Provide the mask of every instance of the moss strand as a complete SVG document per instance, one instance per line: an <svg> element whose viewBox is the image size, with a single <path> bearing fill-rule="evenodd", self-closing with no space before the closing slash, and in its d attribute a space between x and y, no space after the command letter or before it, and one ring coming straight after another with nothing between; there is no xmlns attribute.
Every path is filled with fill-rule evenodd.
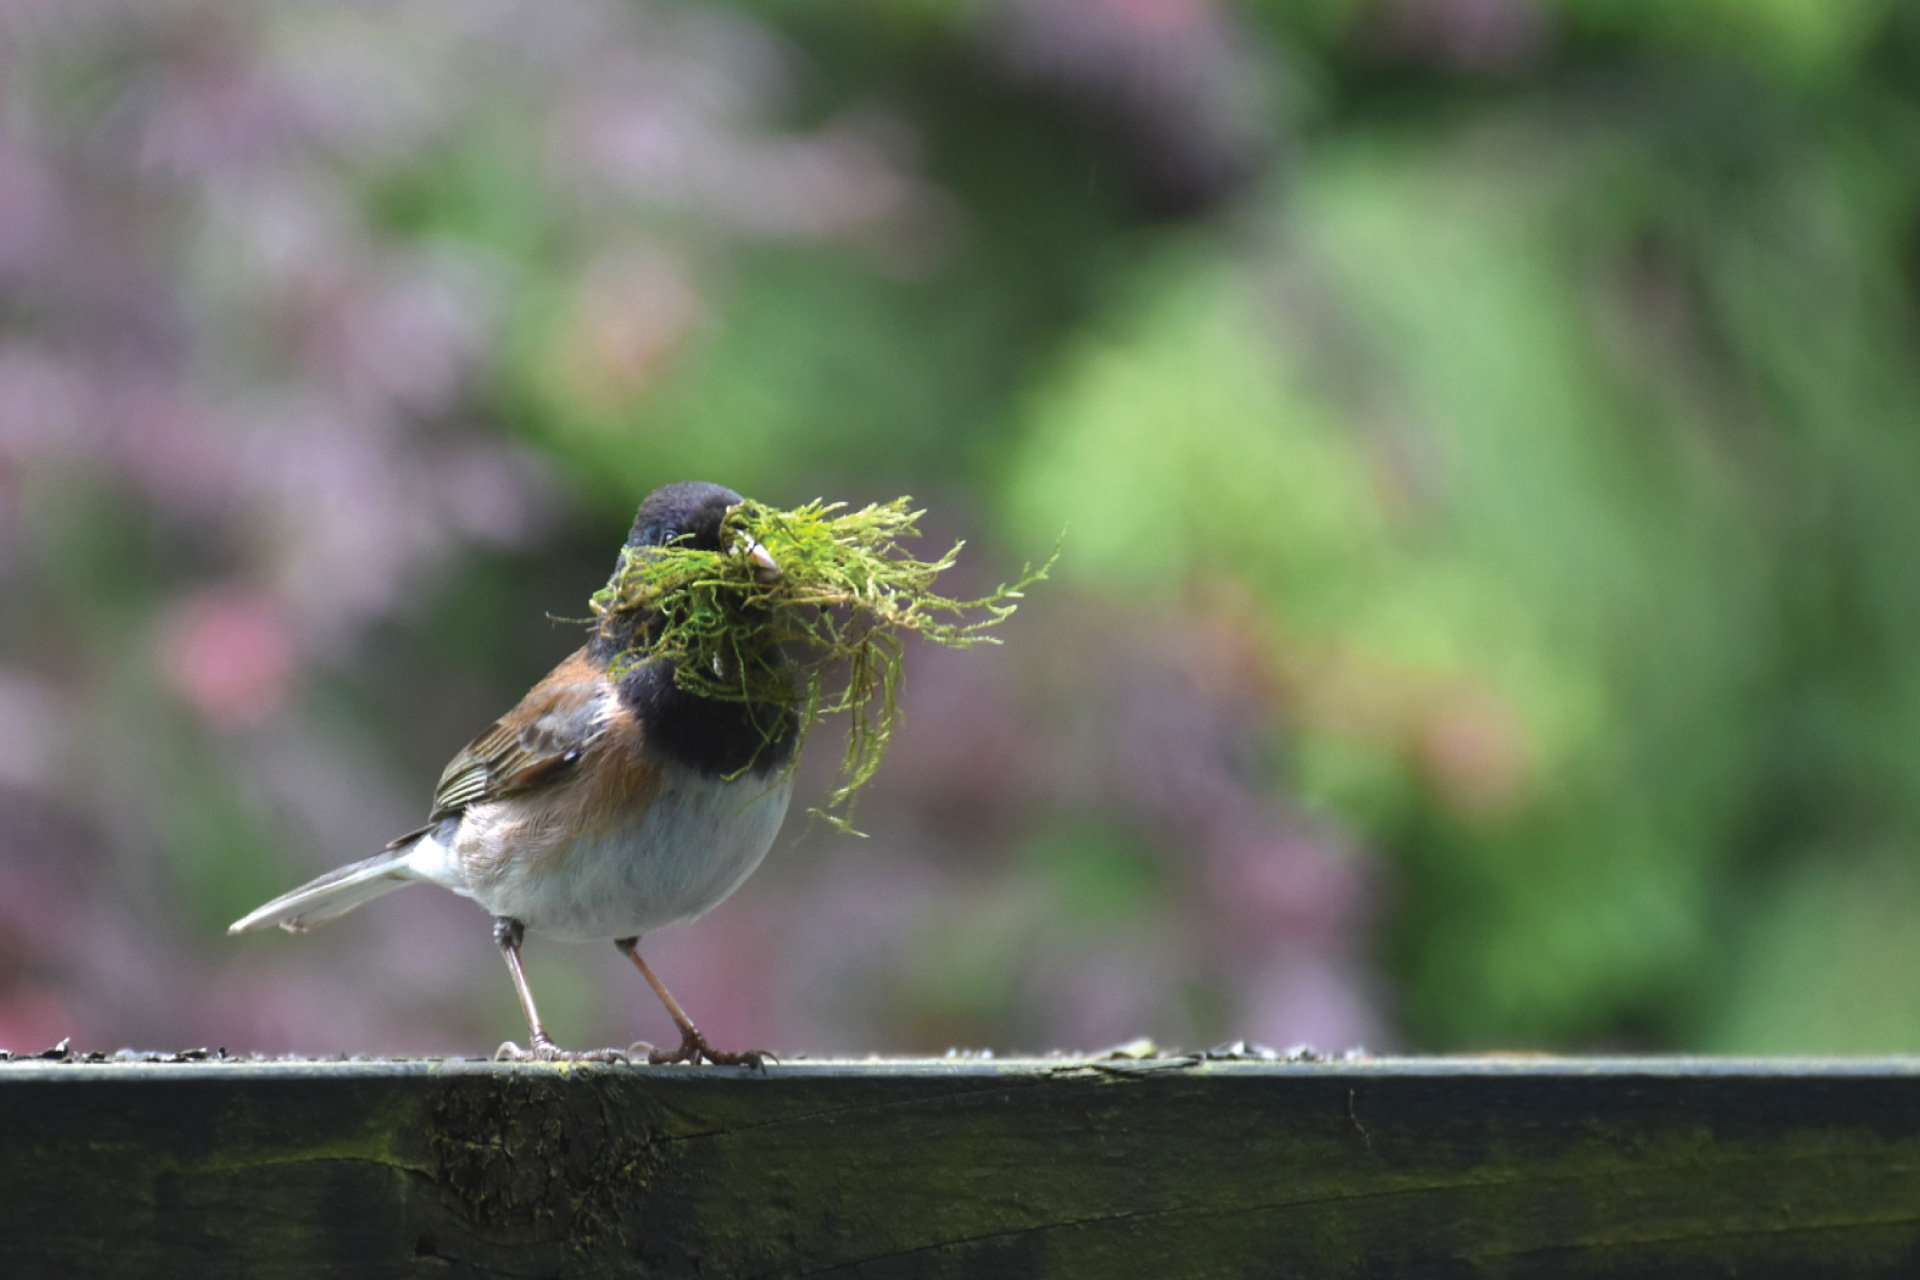
<svg viewBox="0 0 1920 1280"><path fill-rule="evenodd" d="M823 716L848 713L848 744L837 783L820 813L845 830L854 797L877 772L898 722L904 636L910 632L952 649L999 641L986 633L1014 612L1025 588L1047 577L1053 557L979 599L959 600L937 594L934 581L956 563L963 542L931 561L914 557L901 544L920 535L917 512L906 497L852 511L818 501L782 511L750 500L731 508L723 524L722 543L735 551L752 540L765 548L782 569L774 582L760 582L747 556L685 547L627 548L611 581L590 600L597 626L607 629L615 618L645 617L631 647L615 657L615 674L654 659L672 661L677 685L704 698L797 708L802 739ZM845 681L830 693L828 680L836 669ZM788 655L785 667L769 660L776 652Z"/></svg>

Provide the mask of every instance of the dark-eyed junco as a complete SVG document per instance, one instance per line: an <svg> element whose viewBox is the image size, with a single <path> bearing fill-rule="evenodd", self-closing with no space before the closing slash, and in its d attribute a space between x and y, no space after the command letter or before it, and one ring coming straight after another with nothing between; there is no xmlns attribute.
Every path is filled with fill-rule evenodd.
<svg viewBox="0 0 1920 1280"><path fill-rule="evenodd" d="M448 765L439 782L428 823L371 858L340 868L263 906L231 926L233 934L273 926L302 931L414 880L434 883L474 900L489 912L531 1032L530 1050L503 1045L505 1055L541 1058L618 1056L611 1051L569 1055L546 1036L518 955L527 932L575 941L611 939L635 965L671 1014L683 1038L677 1051L649 1050L650 1061L760 1065L761 1054L716 1052L636 950L641 934L700 916L731 894L763 859L787 810L798 721L792 706L709 700L676 688L673 668L664 659L644 662L612 679L608 669L650 619L637 611L605 615L590 639ZM637 549L675 544L722 552L722 518L741 496L713 483L681 483L655 490L639 507L627 545ZM755 560L757 575L771 581L780 570L763 548L748 542L731 549Z"/></svg>

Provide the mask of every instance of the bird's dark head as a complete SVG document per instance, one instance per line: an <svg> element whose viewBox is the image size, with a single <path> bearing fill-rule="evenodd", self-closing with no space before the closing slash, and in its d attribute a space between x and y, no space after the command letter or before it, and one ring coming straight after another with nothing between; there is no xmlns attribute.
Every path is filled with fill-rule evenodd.
<svg viewBox="0 0 1920 1280"><path fill-rule="evenodd" d="M663 486L648 496L639 507L627 544L631 547L678 545L706 551L722 551L721 524L728 510L743 501L741 495L723 486L704 482L684 482Z"/></svg>
<svg viewBox="0 0 1920 1280"><path fill-rule="evenodd" d="M661 659L638 664L619 678L620 698L642 719L651 747L710 775L730 775L751 767L757 775L786 765L797 742L798 716L789 699L766 703L709 700L678 686L672 661ZM736 491L703 481L665 485L648 496L639 508L626 546L638 550L672 546L710 552L731 552L748 558L757 581L770 584L780 578L780 568L767 551L751 538L737 533L730 546L723 543L723 522L729 510L744 501ZM587 652L604 663L630 649L659 614L651 609L610 612L597 628ZM784 678L784 657L774 645L760 659Z"/></svg>
<svg viewBox="0 0 1920 1280"><path fill-rule="evenodd" d="M647 497L639 508L627 542L629 548L676 546L711 552L730 550L747 558L754 565L754 576L762 583L772 583L780 577L779 565L752 538L737 537L731 549L723 545L722 524L729 510L745 501L736 491L708 482L684 482L662 486Z"/></svg>

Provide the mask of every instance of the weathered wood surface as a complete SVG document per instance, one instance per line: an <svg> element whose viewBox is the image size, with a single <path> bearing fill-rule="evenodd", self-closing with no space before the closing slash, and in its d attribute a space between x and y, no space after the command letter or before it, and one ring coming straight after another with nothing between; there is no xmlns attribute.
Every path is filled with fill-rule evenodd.
<svg viewBox="0 0 1920 1280"><path fill-rule="evenodd" d="M741 1070L460 1063L0 1064L0 1276L1085 1276L1089 1277L1292 1276L1920 1276L1920 1064L1904 1060L1812 1063L1660 1060L1388 1060L1311 1064L1166 1059L781 1064L761 1076Z"/></svg>

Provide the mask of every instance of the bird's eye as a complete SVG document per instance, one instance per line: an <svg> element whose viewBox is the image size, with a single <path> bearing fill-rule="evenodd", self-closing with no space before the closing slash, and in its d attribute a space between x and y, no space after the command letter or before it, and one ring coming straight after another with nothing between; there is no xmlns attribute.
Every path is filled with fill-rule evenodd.
<svg viewBox="0 0 1920 1280"><path fill-rule="evenodd" d="M667 547L691 537L689 533L664 524L649 526L642 539L653 546Z"/></svg>

